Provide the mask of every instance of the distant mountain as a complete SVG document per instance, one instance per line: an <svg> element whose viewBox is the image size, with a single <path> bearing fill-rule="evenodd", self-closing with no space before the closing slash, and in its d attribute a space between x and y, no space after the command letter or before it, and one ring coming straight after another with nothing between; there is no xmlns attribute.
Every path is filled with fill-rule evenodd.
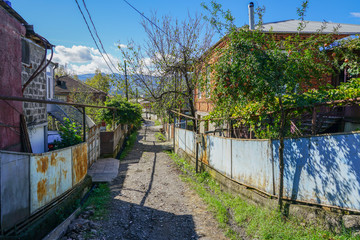
<svg viewBox="0 0 360 240"><path fill-rule="evenodd" d="M79 80L82 80L83 81L87 79L87 78L91 78L95 76L95 74L85 74L81 75L78 75Z"/></svg>
<svg viewBox="0 0 360 240"><path fill-rule="evenodd" d="M84 81L89 78L91 78L95 76L95 73L89 73L91 74L86 74L78 75L79 80ZM116 93L123 95L124 94L123 90L118 90L116 91L115 89L111 89L111 92ZM138 94L140 95L144 95L145 93L143 89L139 88L138 89ZM117 78L124 79L125 79L125 76L120 74L116 74ZM157 78L154 78L154 82L156 79Z"/></svg>
<svg viewBox="0 0 360 240"><path fill-rule="evenodd" d="M86 74L78 75L79 80L85 81L86 79L91 78L95 76L95 73L90 73L92 74ZM124 79L124 76L119 74L116 74L117 77L119 77L119 76Z"/></svg>

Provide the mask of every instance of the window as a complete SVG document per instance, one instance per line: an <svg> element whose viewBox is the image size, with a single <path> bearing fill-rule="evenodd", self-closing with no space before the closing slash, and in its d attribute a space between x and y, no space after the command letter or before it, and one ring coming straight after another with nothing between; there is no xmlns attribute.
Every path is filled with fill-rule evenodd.
<svg viewBox="0 0 360 240"><path fill-rule="evenodd" d="M30 64L30 49L29 44L25 39L21 39L22 49L22 63L29 64Z"/></svg>

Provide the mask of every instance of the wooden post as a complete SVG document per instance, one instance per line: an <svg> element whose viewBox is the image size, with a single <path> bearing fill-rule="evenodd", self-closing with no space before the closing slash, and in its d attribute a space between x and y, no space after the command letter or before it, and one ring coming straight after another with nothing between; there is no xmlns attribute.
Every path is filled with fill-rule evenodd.
<svg viewBox="0 0 360 240"><path fill-rule="evenodd" d="M198 121L197 123L197 118L195 118L195 125L194 132L195 136L196 148L195 147L196 155L196 173L198 173L198 164L199 158L198 153L199 147L198 147L199 145L197 137L198 132L197 129Z"/></svg>
<svg viewBox="0 0 360 240"><path fill-rule="evenodd" d="M171 114L169 110L169 114L168 129L168 141L170 141L171 137Z"/></svg>
<svg viewBox="0 0 360 240"><path fill-rule="evenodd" d="M127 73L126 60L124 61L125 71L125 86L126 96L127 102L129 100L128 95L128 88Z"/></svg>
<svg viewBox="0 0 360 240"><path fill-rule="evenodd" d="M279 211L282 212L283 206L283 192L284 172L284 136L286 120L286 114L283 108L282 101L281 97L280 96L279 101L279 102L281 110L280 129L279 140L280 144L279 145L279 192L278 201Z"/></svg>
<svg viewBox="0 0 360 240"><path fill-rule="evenodd" d="M175 129L176 119L176 114L174 114L174 120L173 135L173 143L174 153L176 153L175 148L175 131L176 133Z"/></svg>

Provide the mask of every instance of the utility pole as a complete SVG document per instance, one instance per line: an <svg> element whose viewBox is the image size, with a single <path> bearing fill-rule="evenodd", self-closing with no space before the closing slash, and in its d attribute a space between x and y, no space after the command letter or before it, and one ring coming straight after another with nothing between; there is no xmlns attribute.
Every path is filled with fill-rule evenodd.
<svg viewBox="0 0 360 240"><path fill-rule="evenodd" d="M136 103L138 103L138 88L136 88Z"/></svg>
<svg viewBox="0 0 360 240"><path fill-rule="evenodd" d="M127 75L126 60L124 60L125 70L125 86L126 96L127 102L129 100L128 95L128 86Z"/></svg>

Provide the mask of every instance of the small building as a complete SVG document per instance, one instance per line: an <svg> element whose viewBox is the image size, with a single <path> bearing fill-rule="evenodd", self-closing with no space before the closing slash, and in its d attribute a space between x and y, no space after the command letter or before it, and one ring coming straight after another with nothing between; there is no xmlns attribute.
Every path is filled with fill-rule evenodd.
<svg viewBox="0 0 360 240"><path fill-rule="evenodd" d="M34 32L33 26L28 24L19 14L4 1L0 1L0 40L1 44L0 49L0 95L16 97L23 97L43 100L47 99L47 81L45 69L51 63L47 61L47 50L53 47L46 39ZM41 153L47 151L47 117L46 104L0 100L0 149L5 150Z"/></svg>
<svg viewBox="0 0 360 240"><path fill-rule="evenodd" d="M72 102L72 96L78 94L85 94L86 96L90 96L92 100L96 101L99 100L103 102L106 101L107 93L105 92L92 87L84 83L80 80L75 79L69 76L62 76L55 79L55 98L62 101L68 102Z"/></svg>

